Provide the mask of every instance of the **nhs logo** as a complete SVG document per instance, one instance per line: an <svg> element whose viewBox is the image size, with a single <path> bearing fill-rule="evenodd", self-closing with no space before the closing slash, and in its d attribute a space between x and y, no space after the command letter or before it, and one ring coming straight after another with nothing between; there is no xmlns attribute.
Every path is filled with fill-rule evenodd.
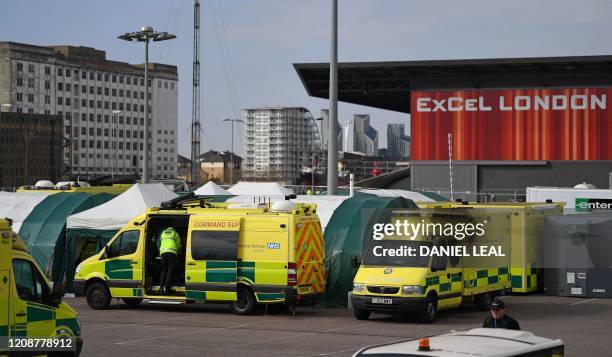
<svg viewBox="0 0 612 357"><path fill-rule="evenodd" d="M270 242L268 243L267 244L267 248L270 249L280 249L280 243L276 242Z"/></svg>

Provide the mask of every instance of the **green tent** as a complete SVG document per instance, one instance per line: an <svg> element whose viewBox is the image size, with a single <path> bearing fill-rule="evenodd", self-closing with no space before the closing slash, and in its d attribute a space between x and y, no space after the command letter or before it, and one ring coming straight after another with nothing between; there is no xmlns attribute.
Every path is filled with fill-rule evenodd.
<svg viewBox="0 0 612 357"><path fill-rule="evenodd" d="M68 216L86 210L104 203L112 199L114 195L106 193L92 195L87 193L75 192L64 192L51 195L36 206L24 221L19 233L26 243L30 252L38 264L54 282L62 281L66 264L66 259L71 260L74 253L74 247L68 246L66 238L66 220Z"/></svg>
<svg viewBox="0 0 612 357"><path fill-rule="evenodd" d="M418 208L413 201L399 197L382 197L365 194L359 194L343 202L336 210L326 228L324 233L326 256L327 292L326 297L326 305L332 307L346 307L348 294L352 289L352 282L357 270L351 263L352 256L361 263L364 249L371 241L373 224L390 222L392 210L400 208L407 209Z"/></svg>

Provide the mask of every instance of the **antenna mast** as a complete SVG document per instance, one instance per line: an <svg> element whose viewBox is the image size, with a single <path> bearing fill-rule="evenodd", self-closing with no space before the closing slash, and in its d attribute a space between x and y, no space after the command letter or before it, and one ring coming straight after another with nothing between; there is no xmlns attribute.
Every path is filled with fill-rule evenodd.
<svg viewBox="0 0 612 357"><path fill-rule="evenodd" d="M200 62L199 58L200 38L200 0L194 0L194 30L193 53L193 63L192 116L191 139L191 176L193 184L197 186L199 182L200 170L197 163L198 158L200 154L200 132L201 128L200 117Z"/></svg>

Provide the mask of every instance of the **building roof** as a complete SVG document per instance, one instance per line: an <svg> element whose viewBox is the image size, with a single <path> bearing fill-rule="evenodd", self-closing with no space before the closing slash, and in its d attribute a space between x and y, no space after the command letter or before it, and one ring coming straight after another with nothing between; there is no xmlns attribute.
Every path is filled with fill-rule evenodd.
<svg viewBox="0 0 612 357"><path fill-rule="evenodd" d="M596 56L512 58L410 61L384 62L348 62L338 64L338 80L339 100L345 102L401 112L410 113L410 95L412 90L490 89L507 88L572 87L605 86L612 85L612 55ZM329 95L329 63L296 63L294 67L309 95L327 99Z"/></svg>
<svg viewBox="0 0 612 357"><path fill-rule="evenodd" d="M64 45L42 46L6 41L0 41L0 52L8 50L15 53L19 53L21 58L33 60L41 60L46 62L51 58L68 63L89 69L117 72L136 75L144 75L144 64L131 64L124 62L110 60L106 58L106 52L89 47ZM149 69L152 76L164 75L171 79L175 79L178 75L178 71L177 66L149 62Z"/></svg>
<svg viewBox="0 0 612 357"><path fill-rule="evenodd" d="M199 161L204 162L231 162L231 155L229 151L224 151L222 152L213 150L209 150L199 156ZM243 159L239 156L234 153L233 158L234 162L240 163Z"/></svg>

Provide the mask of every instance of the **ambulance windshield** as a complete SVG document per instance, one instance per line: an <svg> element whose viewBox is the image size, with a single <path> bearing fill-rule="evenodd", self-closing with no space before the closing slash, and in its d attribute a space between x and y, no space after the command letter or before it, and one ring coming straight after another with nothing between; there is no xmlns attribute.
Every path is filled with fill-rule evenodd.
<svg viewBox="0 0 612 357"><path fill-rule="evenodd" d="M363 264L369 266L388 266L411 267L428 267L430 255L420 255L420 246L432 246L431 242L404 240L397 240L372 240L364 256Z"/></svg>

